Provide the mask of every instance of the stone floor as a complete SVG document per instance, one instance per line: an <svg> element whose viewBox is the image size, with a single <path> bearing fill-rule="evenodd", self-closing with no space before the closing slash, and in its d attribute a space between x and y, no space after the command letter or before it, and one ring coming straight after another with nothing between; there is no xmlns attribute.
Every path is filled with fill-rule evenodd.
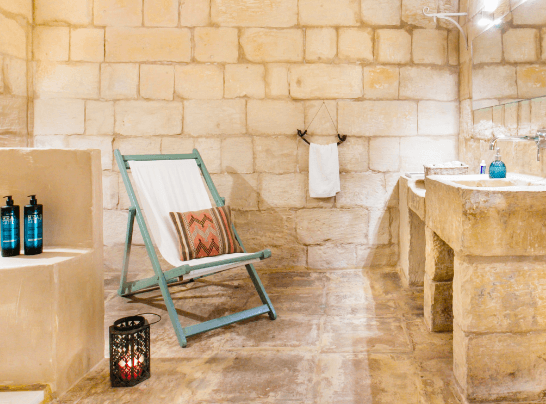
<svg viewBox="0 0 546 404"><path fill-rule="evenodd" d="M102 362L80 382L59 399L56 403L188 403L296 403L429 404L457 403L452 372L452 333L428 334L423 321L422 289L403 289L396 269L380 269L321 272L259 272L278 314L278 320L272 321L265 315L188 339L188 348L179 348L159 291L153 291L130 298L120 298L115 292L119 278L113 272L106 275L106 308L105 329L118 317L145 312L159 313L164 318L152 327L152 377L134 388L110 388L108 360ZM244 268L218 274L186 285L172 287L171 291L183 326L210 319L261 304Z"/></svg>

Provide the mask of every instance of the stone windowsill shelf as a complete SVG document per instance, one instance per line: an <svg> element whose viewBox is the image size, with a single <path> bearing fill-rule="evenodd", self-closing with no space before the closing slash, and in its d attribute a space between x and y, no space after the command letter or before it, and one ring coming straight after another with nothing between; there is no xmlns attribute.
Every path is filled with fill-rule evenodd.
<svg viewBox="0 0 546 404"><path fill-rule="evenodd" d="M76 257L91 251L91 249L79 249L67 247L52 247L48 248L45 248L42 254L26 256L21 251L21 255L12 257L0 257L0 271L10 269L41 266L48 266L57 264Z"/></svg>

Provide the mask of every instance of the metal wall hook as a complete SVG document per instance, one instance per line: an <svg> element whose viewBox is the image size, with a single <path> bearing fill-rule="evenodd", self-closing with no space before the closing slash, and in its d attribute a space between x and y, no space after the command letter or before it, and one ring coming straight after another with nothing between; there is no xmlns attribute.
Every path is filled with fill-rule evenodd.
<svg viewBox="0 0 546 404"><path fill-rule="evenodd" d="M297 132L298 136L306 143L310 146L310 142L304 137L307 133L307 130L306 130L302 132L302 131L298 129ZM342 144L347 138L347 135L343 135L337 134L337 136L339 139L339 141L337 143L338 146Z"/></svg>
<svg viewBox="0 0 546 404"><path fill-rule="evenodd" d="M466 49L468 49L468 42L467 37L463 29L458 22L449 17L458 16L467 16L469 13L430 13L430 7L423 7L423 13L425 16L434 18L435 23L438 18L448 20L454 24L459 30L462 34L465 42Z"/></svg>

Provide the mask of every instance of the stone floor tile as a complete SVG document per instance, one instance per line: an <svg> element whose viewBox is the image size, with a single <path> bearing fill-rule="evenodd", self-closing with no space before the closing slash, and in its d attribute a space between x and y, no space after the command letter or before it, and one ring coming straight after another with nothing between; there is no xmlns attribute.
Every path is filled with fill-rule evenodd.
<svg viewBox="0 0 546 404"><path fill-rule="evenodd" d="M325 308L325 294L324 289L312 288L293 289L291 288L284 291L278 291L268 292L271 301L278 315L306 315L311 316L324 314ZM257 306L262 304L258 296L254 296L247 303L246 309Z"/></svg>
<svg viewBox="0 0 546 404"><path fill-rule="evenodd" d="M325 291L326 295L326 306L325 313L330 316L354 316L365 317L388 316L394 316L398 314L399 310L394 299L374 299L370 289L362 286L353 286L351 287L343 287L339 288L327 287Z"/></svg>
<svg viewBox="0 0 546 404"><path fill-rule="evenodd" d="M419 320L405 322L414 353L415 361L425 361L430 359L445 358L452 358L453 352L453 333L431 333L428 331L423 319Z"/></svg>
<svg viewBox="0 0 546 404"><path fill-rule="evenodd" d="M319 358L318 375L319 381L319 404L347 404L351 403L372 404L392 404L397 403L411 404L418 403L418 375L416 367L409 356L403 355L361 354L321 354Z"/></svg>
<svg viewBox="0 0 546 404"><path fill-rule="evenodd" d="M323 320L323 331L321 339L321 352L326 353L355 353L371 351L380 352L398 352L411 353L412 349L402 320L398 318L389 318L385 317L373 318L347 318L325 317Z"/></svg>

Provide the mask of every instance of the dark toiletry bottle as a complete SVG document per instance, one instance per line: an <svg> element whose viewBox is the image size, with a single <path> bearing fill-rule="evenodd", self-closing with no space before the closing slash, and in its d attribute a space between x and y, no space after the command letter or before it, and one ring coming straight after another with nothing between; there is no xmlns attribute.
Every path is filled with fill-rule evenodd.
<svg viewBox="0 0 546 404"><path fill-rule="evenodd" d="M24 255L34 255L42 253L43 249L43 207L41 204L37 204L37 200L35 195L28 195L31 197L30 204L24 207Z"/></svg>
<svg viewBox="0 0 546 404"><path fill-rule="evenodd" d="M16 256L20 254L20 211L19 206L15 205L11 195L3 198L7 198L6 205L0 208L1 212L0 214L1 218L1 253L2 257Z"/></svg>

